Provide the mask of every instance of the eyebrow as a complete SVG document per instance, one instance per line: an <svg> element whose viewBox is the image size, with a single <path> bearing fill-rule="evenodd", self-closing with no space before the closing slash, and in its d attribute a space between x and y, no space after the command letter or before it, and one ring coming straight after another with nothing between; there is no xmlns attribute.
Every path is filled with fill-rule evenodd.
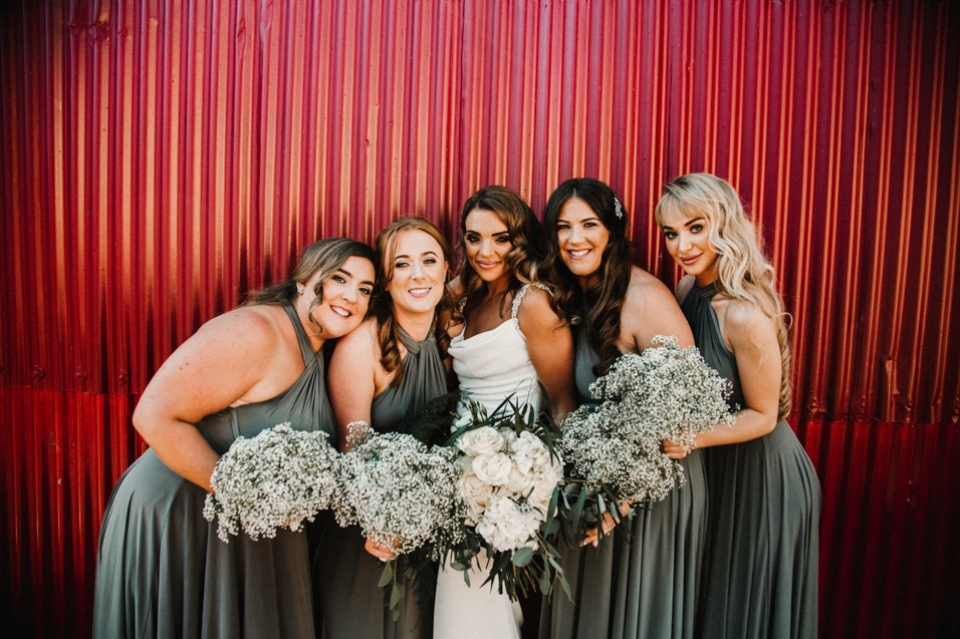
<svg viewBox="0 0 960 639"><path fill-rule="evenodd" d="M491 234L495 237L496 237L504 235L509 235L509 229L504 231ZM465 233L470 233L474 234L481 235L481 233L477 231L470 229L466 229Z"/></svg>
<svg viewBox="0 0 960 639"><path fill-rule="evenodd" d="M434 250L429 250L421 253L421 255L431 255L436 256L438 255ZM395 256L395 260L403 258L404 259L410 259L410 256L406 254L399 254Z"/></svg>
<svg viewBox="0 0 960 639"><path fill-rule="evenodd" d="M701 222L705 222L705 218L701 217L697 217L687 221L683 226L687 228L696 223ZM661 228L665 230L673 230L673 228L667 225L663 225Z"/></svg>
<svg viewBox="0 0 960 639"><path fill-rule="evenodd" d="M341 267L336 271L343 274L348 277L353 278L353 274L344 268ZM373 281L365 280L360 283L372 286L374 285Z"/></svg>

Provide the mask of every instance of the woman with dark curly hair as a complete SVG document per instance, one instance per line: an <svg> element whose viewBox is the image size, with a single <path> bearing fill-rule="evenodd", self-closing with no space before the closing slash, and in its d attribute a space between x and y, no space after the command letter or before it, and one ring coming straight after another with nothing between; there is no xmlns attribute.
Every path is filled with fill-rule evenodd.
<svg viewBox="0 0 960 639"><path fill-rule="evenodd" d="M596 528L585 537L582 548L565 550L562 560L566 578L574 589L574 603L559 595L542 612L540 637L621 638L692 638L707 507L707 495L702 458L695 450L682 462L686 483L682 488L677 485L666 499L635 511L620 524L630 527L629 536L614 530L614 522L608 514L600 523L604 536ZM549 198L544 216L549 252L544 266L557 289L556 304L565 318L575 325L576 350L575 369L576 386L582 403L593 402L588 385L607 372L621 353L640 353L651 346L655 335L674 335L682 348L693 344L693 337L673 296L661 281L633 264L630 243L626 235L628 215L611 188L596 179L578 178L564 181Z"/></svg>
<svg viewBox="0 0 960 639"><path fill-rule="evenodd" d="M465 202L460 215L461 236L460 247L467 258L461 263L459 279L452 286L460 295L459 306L463 321L460 332L452 338L449 350L461 389L492 412L507 398L537 411L541 406L538 380L547 392L555 418L565 417L574 407L572 370L568 366L574 352L570 328L552 311L549 292L538 276L542 242L542 228L527 204L512 190L497 185L480 189ZM436 638L517 639L522 616L518 605L512 604L506 594L498 594L489 586L482 586L489 570L485 556L479 556L470 570L470 586L465 585L463 574L448 567L441 570L438 579L434 634Z"/></svg>

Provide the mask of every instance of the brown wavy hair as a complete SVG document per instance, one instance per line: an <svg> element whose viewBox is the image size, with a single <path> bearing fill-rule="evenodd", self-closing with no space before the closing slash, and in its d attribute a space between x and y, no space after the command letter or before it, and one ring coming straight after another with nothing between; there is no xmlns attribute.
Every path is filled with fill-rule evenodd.
<svg viewBox="0 0 960 639"><path fill-rule="evenodd" d="M590 178L574 178L564 181L551 195L545 208L544 223L547 240L547 255L542 269L556 290L554 300L555 310L561 318L579 327L580 335L597 354L599 359L593 370L598 376L606 373L621 353L617 345L620 332L621 311L629 285L633 263L632 245L626 235L627 213L612 189L601 181ZM597 216L609 233L609 241L602 254L601 271L598 281L586 290L582 289L577 277L571 273L561 258L557 229L558 219L565 204L572 199L578 199L589 207Z"/></svg>
<svg viewBox="0 0 960 639"><path fill-rule="evenodd" d="M347 238L328 238L312 243L304 249L297 264L287 279L280 283L248 294L244 305L291 305L298 294L298 283L306 282L319 272L320 275L314 290L316 296L310 307L309 321L317 330L318 334L322 334L324 328L313 318L313 311L323 303L323 282L335 273L351 257L360 257L368 260L375 266L377 262L375 252L371 247L361 242Z"/></svg>
<svg viewBox="0 0 960 639"><path fill-rule="evenodd" d="M511 189L501 186L489 186L479 190L466 200L461 210L460 221L461 238L457 246L461 259L458 275L467 301L460 313L465 317L481 302L487 291L487 285L471 266L465 255L466 220L469 214L476 210L485 210L495 213L507 227L512 248L505 259L513 272L511 281L501 300L500 316L504 315L504 303L508 294L517 292L524 284L542 283L538 274L544 251L543 227L523 198Z"/></svg>
<svg viewBox="0 0 960 639"><path fill-rule="evenodd" d="M762 239L746 214L737 192L729 182L709 173L694 173L678 177L665 185L663 195L656 207L656 221L662 228L664 215L674 213L686 218L701 216L707 221L709 244L717 254L717 290L731 298L751 302L776 321L782 374L780 387L778 419L785 419L790 411L792 400L792 384L791 373L792 357L789 339L789 314L785 312L781 298L775 287L775 273L764 252Z"/></svg>
<svg viewBox="0 0 960 639"><path fill-rule="evenodd" d="M394 313L392 297L386 289L393 276L397 246L401 234L413 231L422 231L437 241L441 249L443 258L449 266L452 262L451 250L446 239L436 226L424 217L404 217L396 220L381 231L376 240L378 256L378 281L382 283L378 292L371 304L371 311L377 322L377 334L381 354L380 363L387 372L398 371L390 386L397 386L402 380L404 375L399 348L399 326ZM435 310L433 333L441 353L445 358L450 340L447 329L452 320L454 304L452 293L444 285L443 294Z"/></svg>

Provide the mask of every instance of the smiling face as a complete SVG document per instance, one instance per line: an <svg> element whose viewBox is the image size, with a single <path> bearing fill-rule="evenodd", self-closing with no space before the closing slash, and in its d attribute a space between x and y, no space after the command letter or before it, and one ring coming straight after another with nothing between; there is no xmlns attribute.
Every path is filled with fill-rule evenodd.
<svg viewBox="0 0 960 639"><path fill-rule="evenodd" d="M385 287L392 299L395 312L412 314L433 313L443 296L448 265L444 258L443 250L437 240L427 233L419 230L408 230L397 236L392 264L392 275Z"/></svg>
<svg viewBox="0 0 960 639"><path fill-rule="evenodd" d="M467 216L464 222L464 245L466 256L471 266L480 278L489 284L512 276L512 270L506 258L513 248L507 226L496 213L483 209L474 209Z"/></svg>
<svg viewBox="0 0 960 639"><path fill-rule="evenodd" d="M709 228L707 219L697 211L672 209L662 212L661 229L664 234L667 251L686 274L695 276L699 287L707 286L717 278L716 268L718 255L709 240Z"/></svg>
<svg viewBox="0 0 960 639"><path fill-rule="evenodd" d="M375 273L373 264L365 257L351 256L331 275L323 281L321 304L311 311L309 309L316 297L314 292L320 277L319 271L308 280L297 285L303 287L303 294L298 298L297 306L304 309L303 317L308 313L323 329L320 337L327 339L343 336L358 326L366 315L374 287ZM307 326L308 334L314 333L315 329Z"/></svg>
<svg viewBox="0 0 960 639"><path fill-rule="evenodd" d="M610 233L590 206L576 197L569 199L562 207L556 223L557 241L560 257L569 270L583 282L588 282L600 276L603 263L603 254L609 243Z"/></svg>

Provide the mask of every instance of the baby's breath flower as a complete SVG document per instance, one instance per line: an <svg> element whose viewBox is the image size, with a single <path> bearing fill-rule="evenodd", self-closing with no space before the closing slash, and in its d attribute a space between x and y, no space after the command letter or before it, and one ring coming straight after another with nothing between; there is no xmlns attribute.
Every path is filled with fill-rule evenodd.
<svg viewBox="0 0 960 639"><path fill-rule="evenodd" d="M253 438L239 437L219 461L211 478L211 486L215 492L207 496L203 513L208 522L218 518L218 535L225 543L242 529L255 541L261 536L273 539L278 528L300 529L304 520L312 521L318 512L329 508L336 492L336 452L329 443L325 432L294 431L288 422L262 432Z"/></svg>
<svg viewBox="0 0 960 639"><path fill-rule="evenodd" d="M661 441L668 439L692 449L695 434L709 431L720 421L732 426L733 420L726 402L732 386L704 361L696 347L680 348L675 337L656 336L653 341L660 348L647 348L641 355L625 354L618 359L607 373L590 386L590 391L601 405L582 405L564 421L558 447L572 466L574 476L594 486L607 485L622 499L659 501L666 497L677 482L682 486L684 478L680 463L667 457L661 450Z"/></svg>
<svg viewBox="0 0 960 639"><path fill-rule="evenodd" d="M399 554L405 554L429 544L440 550L460 542L463 538L460 523L465 515L465 508L456 491L455 450L438 447L430 449L410 435L398 433L377 434L371 431L363 441L349 452L341 456L339 466L340 494L333 507L340 526L359 525L368 539L390 547Z"/></svg>

